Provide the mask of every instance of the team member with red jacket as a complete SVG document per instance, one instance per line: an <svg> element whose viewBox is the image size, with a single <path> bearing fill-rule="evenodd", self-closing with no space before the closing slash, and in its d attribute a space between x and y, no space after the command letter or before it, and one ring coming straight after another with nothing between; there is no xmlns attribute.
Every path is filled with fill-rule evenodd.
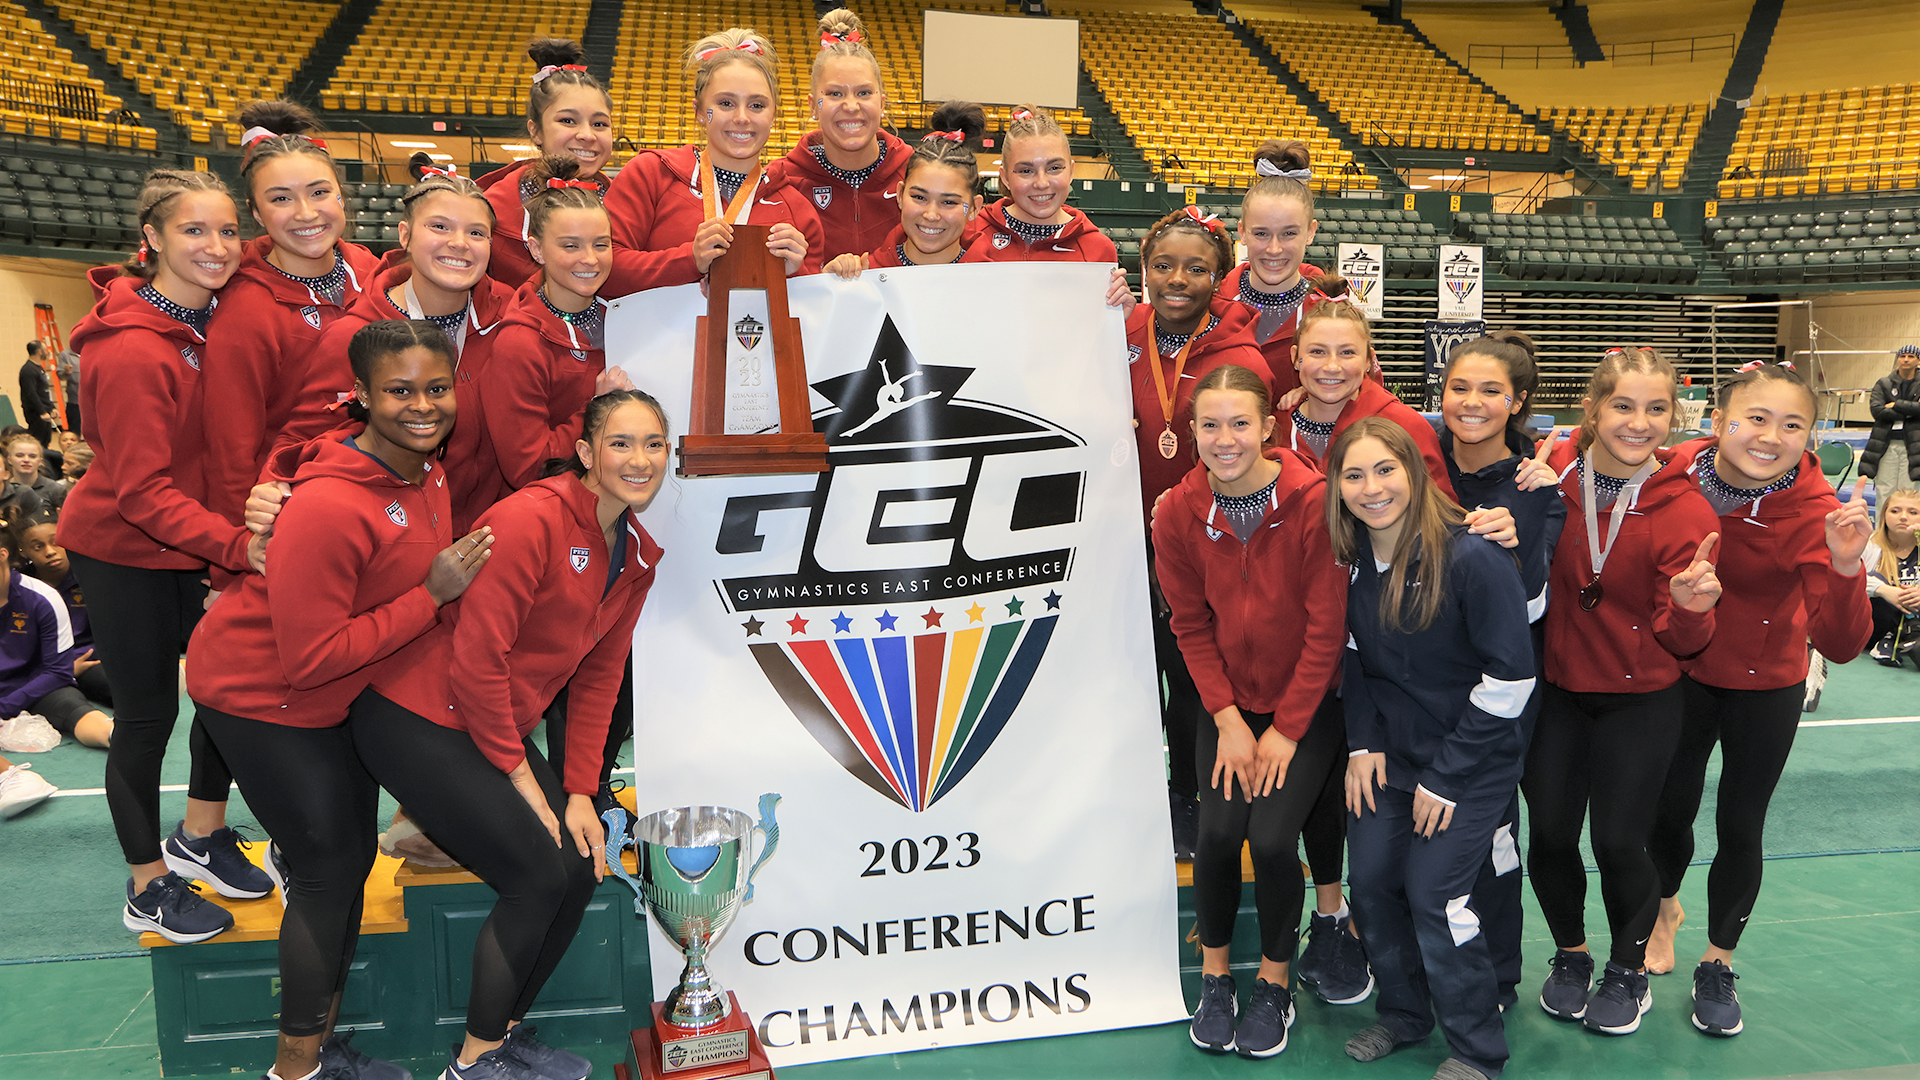
<svg viewBox="0 0 1920 1080"><path fill-rule="evenodd" d="M789 276L819 272L824 241L814 204L795 185L778 182L761 168L760 157L774 124L780 83L773 47L755 31L733 28L705 36L688 49L686 67L693 84L693 112L706 133L706 145L642 151L620 170L605 197L614 225L614 268L604 291L615 298L648 288L697 282L730 244L734 224L771 225L766 249L783 260Z"/></svg>
<svg viewBox="0 0 1920 1080"><path fill-rule="evenodd" d="M399 226L400 247L384 256L371 277L371 287L354 299L345 315L328 325L311 355L287 422L276 441L276 450L299 445L348 421L343 410L355 378L349 359L349 344L360 328L377 321L420 317L441 327L454 344L461 419L447 439L445 461L456 534L465 532L482 511L507 492L484 420L479 381L488 367L499 328L515 294L486 273L493 255L507 244L493 232L494 210L473 181L433 166L425 154L416 154L411 164L417 183L401 198L404 216Z"/></svg>
<svg viewBox="0 0 1920 1080"><path fill-rule="evenodd" d="M1003 141L1001 181L1009 195L987 206L982 213L983 228L970 246L964 262L1044 261L1117 263L1116 246L1079 210L1066 204L1073 180L1073 161L1067 136L1049 112L1034 105L1017 106Z"/></svg>
<svg viewBox="0 0 1920 1080"><path fill-rule="evenodd" d="M839 6L819 18L820 48L812 62L810 98L817 129L806 134L790 153L767 166L775 182L790 185L816 207L824 241L818 258L824 263L846 253L863 254L875 250L898 221L900 212L896 201L913 147L882 128L887 101L879 64L870 50L860 18Z"/></svg>
<svg viewBox="0 0 1920 1080"><path fill-rule="evenodd" d="M221 329L209 341L202 377L206 398L218 405L204 414L206 444L223 448L208 459L209 506L235 525L243 522L244 504L290 414L308 359L327 325L341 317L371 282L377 259L363 247L341 240L347 223L337 168L325 145L307 134L319 128L311 112L284 100L250 103L241 111L245 148L240 173L249 208L266 234L248 244L232 285L223 292ZM216 573L216 588L228 580Z"/></svg>
<svg viewBox="0 0 1920 1080"><path fill-rule="evenodd" d="M357 746L377 778L444 849L500 893L475 946L465 1041L446 1075L458 1078L482 1062L497 1070L502 1057L518 1057L545 1078L584 1077L590 1069L584 1059L537 1044L519 1023L569 945L603 868L598 857L605 838L593 802L601 771L601 752L639 613L662 553L633 517L657 495L669 465L667 433L656 401L631 389L596 397L585 409L585 430L566 471L505 498L481 519L497 537L490 567L433 631L393 659L349 720ZM569 756L559 778L527 737L562 686L570 686Z"/></svg>
<svg viewBox="0 0 1920 1080"><path fill-rule="evenodd" d="M496 215L494 250L486 274L512 292L538 272L528 244L524 203L533 192L528 174L542 155L574 156L579 162L579 177L594 183L603 194L611 181L601 172L611 157L613 138L612 106L609 96L587 68L583 49L571 40L551 38L534 40L525 51L536 67L529 88L526 117L528 135L539 155L487 173L478 180Z"/></svg>
<svg viewBox="0 0 1920 1080"><path fill-rule="evenodd" d="M1719 521L1684 468L1665 461L1656 451L1670 431L1678 383L1672 366L1654 349L1609 350L1590 377L1578 441L1559 443L1541 464L1523 464L1523 488L1556 482L1568 514L1551 562L1545 630L1545 690L1522 781L1530 816L1530 879L1558 949L1540 999L1545 1012L1604 1034L1630 1034L1649 1006L1644 948L1658 912L1659 879L1647 848L1658 801L1677 743L1682 721L1681 659L1698 655L1712 640L1721 586L1711 563ZM1586 872L1578 841L1591 804L1591 837L1613 943L1597 989L1584 924Z"/></svg>
<svg viewBox="0 0 1920 1080"><path fill-rule="evenodd" d="M1721 518L1718 575L1727 588L1717 616L1747 633L1717 635L1703 652L1683 661L1680 685L1685 706L1679 746L1663 789L1650 845L1661 883L1662 915L1647 948L1650 973L1673 969L1673 936L1685 916L1676 897L1694 851L1693 832L1710 755L1717 741L1723 756L1716 817L1718 845L1708 883L1710 945L1694 973L1693 1024L1708 1035L1732 1036L1744 1029L1730 961L1758 897L1762 871L1762 838L1768 803L1788 757L1802 714L1808 642L1837 664L1858 657L1872 635L1872 612L1864 587L1862 557L1873 528L1862 501L1840 505L1807 445L1818 410L1814 392L1790 366L1760 365L1740 373L1719 389L1713 436L1681 444L1668 467L1689 472Z"/></svg>
<svg viewBox="0 0 1920 1080"><path fill-rule="evenodd" d="M201 941L232 926L231 914L199 897L169 866L169 854L225 895L263 897L272 885L244 856L223 821L231 776L199 723L193 726L186 818L162 846L160 827L160 767L178 715L178 658L204 608L208 566L243 574L258 551L245 531L208 509L202 455L225 449L202 438L200 371L217 295L241 257L237 212L224 184L210 174L160 170L150 174L138 198L141 250L123 266L90 271L98 302L73 333L72 346L86 355L80 391L95 462L68 497L56 534L90 603L97 655L106 665L117 716L104 779L108 805L130 873L123 922L134 931L152 930L177 942Z"/></svg>
<svg viewBox="0 0 1920 1080"><path fill-rule="evenodd" d="M437 623L439 607L458 597L489 557L484 529L453 543L447 484L434 458L455 421L452 344L433 322L389 320L366 325L350 342L355 414L364 424L286 451L294 493L276 524L264 575L249 575L225 592L196 630L188 651L188 691L253 811L276 839L267 856L287 906L279 937L280 1035L271 1077L299 1078L362 1058L331 1035L359 930L364 885L375 854L377 787L358 758L344 720L381 661ZM351 1075L401 1077L391 1065L359 1063Z"/></svg>
<svg viewBox="0 0 1920 1080"><path fill-rule="evenodd" d="M1199 839L1193 868L1204 986L1189 1038L1203 1049L1267 1058L1282 1051L1295 1012L1288 981L1305 892L1296 857L1301 825L1346 752L1339 700L1329 692L1336 679L1345 632L1346 585L1332 557L1324 501L1325 479L1308 459L1288 449L1261 450L1272 424L1265 380L1249 369L1223 364L1198 381L1193 401L1193 434L1201 464L1173 489L1153 520L1156 572L1182 652L1212 722L1198 723L1195 760L1211 781L1202 786ZM1244 843L1250 846L1262 948L1258 978L1238 1020L1228 953L1241 891L1240 852Z"/></svg>
<svg viewBox="0 0 1920 1080"><path fill-rule="evenodd" d="M1341 302L1315 305L1299 316L1292 364L1300 376L1300 387L1288 396L1298 404L1280 403L1275 441L1320 461L1332 439L1361 417L1375 414L1398 423L1413 438L1434 481L1451 498L1456 498L1437 436L1431 424L1367 374L1377 365L1368 320L1353 304ZM1318 280L1337 295L1345 292L1345 280L1329 275Z"/></svg>

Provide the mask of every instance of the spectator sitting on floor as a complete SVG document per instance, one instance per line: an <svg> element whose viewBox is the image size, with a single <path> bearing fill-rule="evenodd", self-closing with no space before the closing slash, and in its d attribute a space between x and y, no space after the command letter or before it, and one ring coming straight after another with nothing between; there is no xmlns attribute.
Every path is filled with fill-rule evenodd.
<svg viewBox="0 0 1920 1080"><path fill-rule="evenodd" d="M92 705L77 687L75 673L76 645L65 599L56 590L32 575L13 570L12 524L20 519L16 512L0 511L9 533L0 546L0 573L6 575L5 606L6 633L0 634L0 716L11 717L23 711L43 715L56 730L89 746L104 748L111 742L114 720Z"/></svg>

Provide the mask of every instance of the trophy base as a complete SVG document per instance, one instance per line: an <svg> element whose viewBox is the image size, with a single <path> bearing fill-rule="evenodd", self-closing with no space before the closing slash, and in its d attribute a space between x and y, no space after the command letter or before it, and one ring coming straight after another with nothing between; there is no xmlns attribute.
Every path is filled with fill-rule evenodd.
<svg viewBox="0 0 1920 1080"><path fill-rule="evenodd" d="M663 1003L652 1003L653 1027L631 1031L631 1050L639 1079L655 1080L772 1080L773 1071L750 1021L729 990L728 996L733 1009L727 1018L715 1026L696 1032L667 1023Z"/></svg>
<svg viewBox="0 0 1920 1080"><path fill-rule="evenodd" d="M680 464L677 471L680 477L816 473L827 471L827 447L824 435L810 431L796 434L732 435L682 435L680 442Z"/></svg>

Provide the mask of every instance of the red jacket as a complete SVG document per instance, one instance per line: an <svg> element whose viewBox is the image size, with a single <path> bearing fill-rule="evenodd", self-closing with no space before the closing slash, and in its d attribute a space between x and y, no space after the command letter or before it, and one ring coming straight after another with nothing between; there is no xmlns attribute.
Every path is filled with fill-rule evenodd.
<svg viewBox="0 0 1920 1080"><path fill-rule="evenodd" d="M1301 384L1294 363L1293 350L1299 318L1312 308L1329 301L1319 294L1310 290L1295 312L1294 318L1281 326L1264 342L1257 341L1257 325L1253 329L1256 341L1273 374L1274 396L1276 400ZM1232 301L1252 313L1257 324L1258 309L1238 301L1248 267L1242 263L1222 279L1215 299ZM1309 278L1325 276L1326 271L1303 262L1300 273ZM1384 385L1382 372L1377 364L1368 371L1368 378Z"/></svg>
<svg viewBox="0 0 1920 1080"><path fill-rule="evenodd" d="M696 230L707 216L694 176L696 156L693 146L641 151L616 175L603 200L611 218L615 269L601 293L613 298L651 288L691 283L700 280L691 245ZM770 173L763 173L760 186L744 223L769 225L785 222L795 225L806 237L807 251L800 275L819 273L826 242L811 198L792 185L776 181Z"/></svg>
<svg viewBox="0 0 1920 1080"><path fill-rule="evenodd" d="M434 556L454 540L445 474L430 461L422 485L409 484L348 441L364 429L357 426L276 455L275 466L292 476L294 491L276 522L265 575L249 575L222 593L195 629L188 648L188 691L194 701L236 716L295 727L331 727L344 721L350 704L369 683L380 662L436 624L439 610L423 585Z"/></svg>
<svg viewBox="0 0 1920 1080"><path fill-rule="evenodd" d="M478 515L507 491L487 430L479 380L488 368L499 328L515 294L494 279L484 276L472 291L465 334L456 370L456 423L447 441L446 474L451 493L454 535L465 535ZM354 383L347 348L354 333L373 321L406 318L392 303L386 293L409 279L413 269L406 252L396 249L382 258L367 289L354 299L344 316L329 324L307 359L286 422L275 442L275 451L302 444L330 430L353 425L342 406Z"/></svg>
<svg viewBox="0 0 1920 1080"><path fill-rule="evenodd" d="M1345 636L1346 570L1334 561L1326 524L1324 479L1310 459L1285 448L1269 448L1265 455L1282 466L1267 514L1251 543L1242 544L1216 509L1204 466L1193 470L1176 486L1152 524L1157 578L1172 612L1172 626L1203 703L1210 715L1232 704L1247 712L1274 713L1273 727L1298 742L1340 671Z"/></svg>
<svg viewBox="0 0 1920 1080"><path fill-rule="evenodd" d="M71 347L84 353L80 399L95 462L67 497L56 536L60 545L100 561L140 568L190 570L211 564L235 573L245 573L248 531L207 508L204 455L223 453L225 445L202 438L200 376L206 341L190 327L167 316L136 294L142 282L119 274L117 267L96 267L89 274L97 304L72 332Z"/></svg>
<svg viewBox="0 0 1920 1080"><path fill-rule="evenodd" d="M569 690L565 790L590 796L597 790L607 731L632 644L632 633L663 552L629 514L622 521L626 536L624 569L608 591L609 551L597 520L598 498L571 474L544 479L502 500L480 519L495 530L490 560L460 600L444 609L440 625L384 666L373 687L395 703L445 726L469 731L480 750L505 773L524 760L522 743L562 687Z"/></svg>
<svg viewBox="0 0 1920 1080"><path fill-rule="evenodd" d="M336 306L281 273L266 260L274 245L264 235L247 244L240 267L221 296L222 317L210 337L202 375L203 390L210 405L202 417L207 446L219 448L207 455L209 507L237 525L243 523L244 504L290 414L308 358L327 326L341 317L371 282L378 261L367 249L344 241L337 247L348 269L343 304Z"/></svg>
<svg viewBox="0 0 1920 1080"><path fill-rule="evenodd" d="M1118 263L1117 248L1079 209L1066 206L1070 219L1052 239L1030 243L1013 231L1006 221L1006 210L1009 200L1004 198L984 207L979 217L983 224L978 237L971 242L963 262L1061 261L1066 262Z"/></svg>
<svg viewBox="0 0 1920 1080"><path fill-rule="evenodd" d="M870 252L880 245L889 230L900 225L898 192L914 147L886 131L877 133L885 154L874 173L856 190L823 169L810 148L822 141L818 130L809 132L791 152L766 167L775 182L789 185L816 208L824 240L818 261L822 264L841 254Z"/></svg>
<svg viewBox="0 0 1920 1080"><path fill-rule="evenodd" d="M1197 460L1191 426L1193 419L1192 392L1199 379L1213 369L1229 363L1246 367L1270 383L1272 376L1251 337L1249 311L1242 305L1213 305L1210 315L1219 321L1192 341L1185 367L1174 390L1176 399L1172 427L1180 446L1173 459L1164 458L1158 446L1166 425L1160 393L1148 364L1158 359L1164 379L1173 379L1172 361L1159 353L1155 343L1148 338L1147 319L1152 307L1144 303L1137 305L1126 322L1133 415L1139 422L1134 431L1139 459L1143 510L1150 520L1153 500L1191 473Z"/></svg>
<svg viewBox="0 0 1920 1080"><path fill-rule="evenodd" d="M489 393L485 394L484 419L500 476L508 491L524 487L538 479L547 459L572 457L582 430L582 412L593 396L595 380L605 368L604 350L592 348L576 335L571 325L555 317L538 294L537 280L522 286L505 315L488 366Z"/></svg>
<svg viewBox="0 0 1920 1080"><path fill-rule="evenodd" d="M1424 416L1408 407L1380 383L1364 378L1358 394L1346 404L1336 422L1329 444L1356 421L1365 417L1378 415L1396 423L1408 433L1419 448L1430 477L1451 498L1456 498L1436 432ZM1288 446L1316 461L1312 449L1295 431L1291 411L1276 410L1276 427L1273 441L1275 445Z"/></svg>
<svg viewBox="0 0 1920 1080"><path fill-rule="evenodd" d="M1574 441L1565 439L1551 453L1548 463L1560 472L1559 491L1568 514L1550 565L1550 600L1544 620L1546 678L1556 686L1577 693L1646 693L1672 686L1681 674L1679 658L1695 656L1707 647L1714 634L1716 611L1699 614L1674 605L1667 585L1671 577L1688 569L1702 539L1719 528L1719 520L1683 466L1663 465L1643 485L1608 556L1603 580L1604 598L1590 611L1582 609L1579 591L1593 579ZM1596 524L1603 544L1611 519L1611 510L1601 510ZM1665 461L1671 451L1655 451Z"/></svg>
<svg viewBox="0 0 1920 1080"><path fill-rule="evenodd" d="M1835 572L1825 538L1825 515L1840 505L1813 454L1804 452L1799 475L1793 487L1760 498L1719 517L1720 538L1713 558L1724 592L1714 612L1747 632L1716 636L1703 652L1682 662L1682 670L1697 681L1718 688L1766 690L1791 686L1807 677L1807 640L1834 663L1845 663L1861 654L1872 636L1872 614L1861 567L1848 576ZM1718 440L1704 437L1676 446L1670 468L1683 469L1699 483L1697 454Z"/></svg>

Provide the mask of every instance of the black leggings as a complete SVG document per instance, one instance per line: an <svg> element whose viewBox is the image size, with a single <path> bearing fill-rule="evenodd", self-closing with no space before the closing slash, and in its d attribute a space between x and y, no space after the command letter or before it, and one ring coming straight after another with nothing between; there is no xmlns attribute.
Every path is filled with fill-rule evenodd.
<svg viewBox="0 0 1920 1080"><path fill-rule="evenodd" d="M76 683L80 692L89 700L109 707L113 706L111 683L104 663L85 670L76 677ZM95 660L99 659L96 652Z"/></svg>
<svg viewBox="0 0 1920 1080"><path fill-rule="evenodd" d="M74 736L78 721L90 712L96 711L95 707L76 686L60 686L29 704L27 711L44 716L55 730L67 737Z"/></svg>
<svg viewBox="0 0 1920 1080"><path fill-rule="evenodd" d="M1322 796L1328 774L1345 763L1344 714L1339 699L1329 692L1297 746L1282 786L1247 803L1236 780L1233 799L1227 800L1222 785L1201 784L1198 843L1192 867L1200 943L1208 948L1230 945L1241 896L1241 847L1248 844L1255 877L1255 903L1264 958L1289 963L1297 944L1305 889L1297 858L1301 826ZM1198 723L1196 757L1209 781L1217 753L1218 731L1214 722ZM1271 726L1272 714L1241 713L1256 740Z"/></svg>
<svg viewBox="0 0 1920 1080"><path fill-rule="evenodd" d="M126 863L139 866L161 861L160 782L161 763L178 717L180 692L180 657L205 607L205 570L157 570L117 565L69 552L70 561L87 600L96 653L111 683L115 705L115 733L107 756L105 786L109 808ZM190 732L191 763L188 792L191 799L222 803L227 802L232 774L197 720Z"/></svg>
<svg viewBox="0 0 1920 1080"><path fill-rule="evenodd" d="M593 858L581 858L563 827L560 847L504 774L483 755L466 731L436 725L370 690L355 701L348 723L357 751L374 778L406 807L408 815L448 854L491 886L499 896L475 943L466 1031L483 1042L503 1039L510 1022L522 1019L571 943L596 886ZM529 740L523 740L526 759L556 818L563 823L567 797L554 773Z"/></svg>
<svg viewBox="0 0 1920 1080"><path fill-rule="evenodd" d="M631 659L629 655L615 703L604 747L599 782L602 787L607 784L622 744L633 733L634 691ZM558 777L565 777L565 749L569 687L563 687L545 712L547 756L552 771Z"/></svg>
<svg viewBox="0 0 1920 1080"><path fill-rule="evenodd" d="M378 788L356 754L351 733L344 725L317 729L297 728L234 716L200 705L196 715L232 767L247 804L285 858L289 874L278 944L282 999L279 1030L290 1037L324 1035L333 996L343 991L358 939L366 881L376 858Z"/></svg>
<svg viewBox="0 0 1920 1080"><path fill-rule="evenodd" d="M1161 715L1168 753L1168 786L1173 793L1190 798L1196 798L1200 784L1194 757L1197 726L1202 723L1211 724L1170 625L1171 613L1156 611L1154 621L1154 646L1157 671L1165 686L1161 700Z"/></svg>
<svg viewBox="0 0 1920 1080"><path fill-rule="evenodd" d="M1586 942L1584 915L1586 873L1579 846L1582 823L1591 811L1590 838L1598 866L1612 942L1609 959L1634 971L1644 967L1645 944L1658 913L1660 881L1647 847L1659 801L1678 742L1682 719L1682 693L1678 685L1643 694L1576 693L1545 683L1542 709L1529 751L1522 786L1529 807L1529 873L1549 929L1559 948L1572 948Z"/></svg>
<svg viewBox="0 0 1920 1080"><path fill-rule="evenodd" d="M1664 788L1649 847L1660 878L1662 897L1676 896L1694 852L1694 824L1702 797L1707 766L1716 740L1722 749L1722 769L1717 796L1716 821L1717 849L1708 877L1709 942L1720 949L1734 950L1758 897L1763 871L1763 835L1767 809L1792 747L1802 715L1805 684L1764 691L1718 689L1682 677L1685 717L1678 747Z"/></svg>

